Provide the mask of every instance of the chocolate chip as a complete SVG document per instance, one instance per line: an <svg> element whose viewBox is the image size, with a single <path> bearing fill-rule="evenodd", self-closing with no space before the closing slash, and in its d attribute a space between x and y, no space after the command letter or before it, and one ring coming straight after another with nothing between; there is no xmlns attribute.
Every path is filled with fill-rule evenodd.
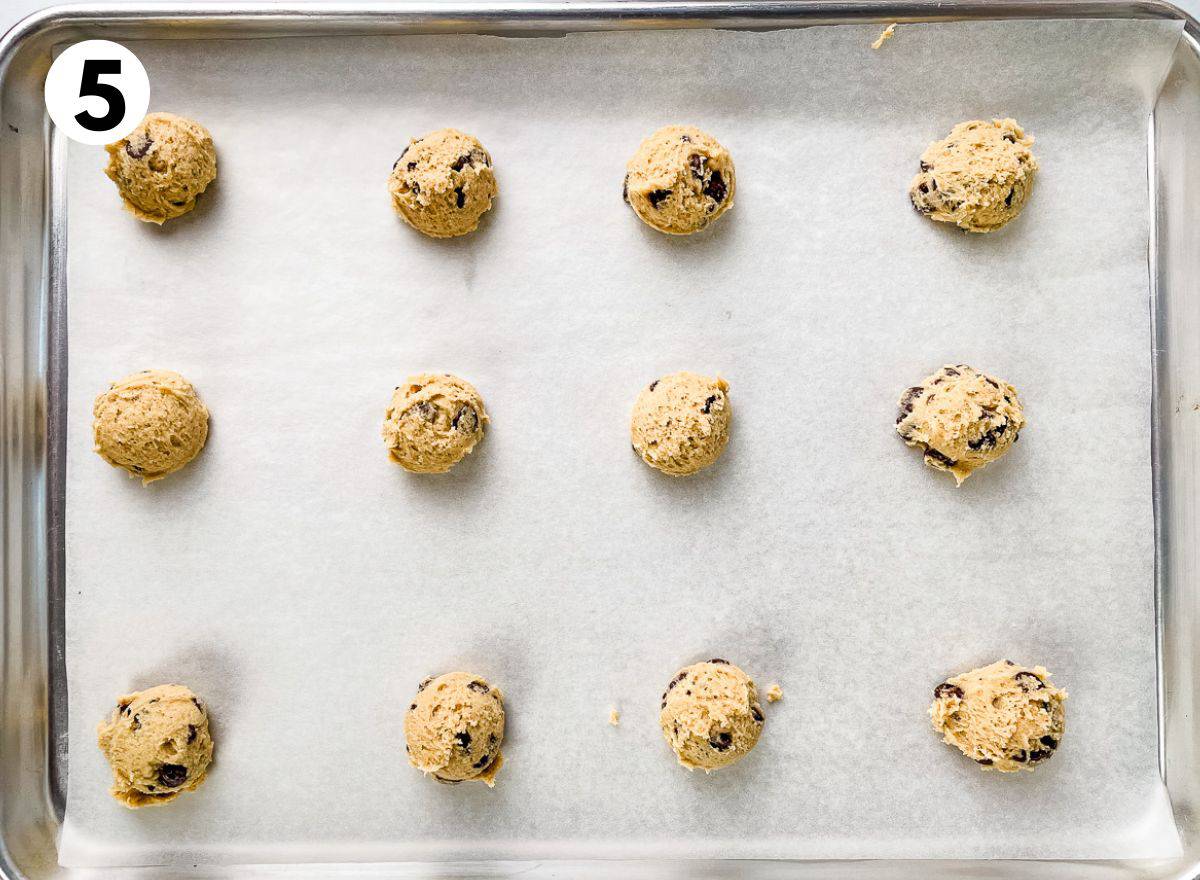
<svg viewBox="0 0 1200 880"><path fill-rule="evenodd" d="M686 676L685 672L680 672L669 682L667 690L669 691L679 684Z"/></svg>
<svg viewBox="0 0 1200 880"><path fill-rule="evenodd" d="M899 413L896 420L897 424L902 421L905 416L913 411L915 401L924 393L925 389L921 386L914 386L907 389L901 399Z"/></svg>
<svg viewBox="0 0 1200 880"><path fill-rule="evenodd" d="M934 448L927 448L924 452L925 458L941 464L946 467L952 467L958 463Z"/></svg>
<svg viewBox="0 0 1200 880"><path fill-rule="evenodd" d="M959 699L964 699L964 691L958 686L945 682L938 685L934 690L935 698L939 699L953 696Z"/></svg>
<svg viewBox="0 0 1200 880"><path fill-rule="evenodd" d="M117 704L118 708L122 714L128 715L130 712L130 703L120 702Z"/></svg>
<svg viewBox="0 0 1200 880"><path fill-rule="evenodd" d="M154 140L147 134L142 133L136 142L132 138L126 141L125 148L126 153L133 159L140 159L144 157L152 145Z"/></svg>
<svg viewBox="0 0 1200 880"><path fill-rule="evenodd" d="M719 204L726 198L727 192L727 188L720 171L714 170L711 175L703 190L704 194Z"/></svg>
<svg viewBox="0 0 1200 880"><path fill-rule="evenodd" d="M1040 743L1044 746L1051 750L1057 748L1058 744L1058 740L1051 736L1047 735L1040 738Z"/></svg>
<svg viewBox="0 0 1200 880"><path fill-rule="evenodd" d="M466 198L462 187L457 187L454 191L456 195L456 207L462 209L465 205Z"/></svg>
<svg viewBox="0 0 1200 880"><path fill-rule="evenodd" d="M471 735L465 731L455 733L455 738L458 742L461 748L469 751L472 740Z"/></svg>
<svg viewBox="0 0 1200 880"><path fill-rule="evenodd" d="M434 677L430 676L425 679L419 683L417 690L418 693L422 692L432 681Z"/></svg>
<svg viewBox="0 0 1200 880"><path fill-rule="evenodd" d="M194 743L198 735L197 728L193 725L188 725L188 730L187 743L190 744Z"/></svg>
<svg viewBox="0 0 1200 880"><path fill-rule="evenodd" d="M435 421L437 414L437 408L430 402L424 401L417 404L413 407L414 411L423 419L428 422Z"/></svg>
<svg viewBox="0 0 1200 880"><path fill-rule="evenodd" d="M130 725L130 729L135 731L140 729L141 726L140 721L140 714L134 715Z"/></svg>
<svg viewBox="0 0 1200 880"><path fill-rule="evenodd" d="M923 160L919 161L919 170L922 172L927 172L931 170L932 166L928 163Z"/></svg>
<svg viewBox="0 0 1200 880"><path fill-rule="evenodd" d="M980 765L989 766L993 765L993 759L984 758L982 759L976 759Z"/></svg>
<svg viewBox="0 0 1200 880"><path fill-rule="evenodd" d="M204 706L201 703L197 698L193 697L192 701L196 708L201 712L205 712Z"/></svg>
<svg viewBox="0 0 1200 880"><path fill-rule="evenodd" d="M415 702L410 705L409 709L410 713L411 711L415 711L417 707L417 705Z"/></svg>
<svg viewBox="0 0 1200 880"><path fill-rule="evenodd" d="M751 712L752 716L757 723L764 723L764 717L759 706L755 705L751 705Z"/></svg>
<svg viewBox="0 0 1200 880"><path fill-rule="evenodd" d="M166 763L159 768L157 775L159 782L163 785L170 788L175 788L185 783L188 776L187 768L181 765Z"/></svg>
<svg viewBox="0 0 1200 880"><path fill-rule="evenodd" d="M664 710L665 710L667 703L666 705L665 693L664 696L662 700L660 708Z"/></svg>
<svg viewBox="0 0 1200 880"><path fill-rule="evenodd" d="M697 154L692 154L689 158L689 163L693 176L699 180L703 180L705 170L706 158Z"/></svg>
<svg viewBox="0 0 1200 880"><path fill-rule="evenodd" d="M918 202L915 196L910 196L910 200L914 209L920 213L927 216L933 213L933 207Z"/></svg>
<svg viewBox="0 0 1200 880"><path fill-rule="evenodd" d="M170 200L170 204L177 207L181 207L187 204L185 200Z"/></svg>
<svg viewBox="0 0 1200 880"><path fill-rule="evenodd" d="M1026 671L1019 671L1014 676L1014 680L1020 687L1024 691L1029 692L1045 688L1046 685L1042 679L1034 673Z"/></svg>
<svg viewBox="0 0 1200 880"><path fill-rule="evenodd" d="M498 741L496 734L492 733L493 734L489 734L489 746L495 746Z"/></svg>
<svg viewBox="0 0 1200 880"><path fill-rule="evenodd" d="M482 694L486 694L490 691L490 687L482 681L475 680L468 683L467 688Z"/></svg>
<svg viewBox="0 0 1200 880"><path fill-rule="evenodd" d="M421 191L419 184L414 182L411 186L411 191L413 195L420 195Z"/></svg>
<svg viewBox="0 0 1200 880"><path fill-rule="evenodd" d="M929 194L929 188L928 183L923 181L923 182L919 184L917 188L920 193L924 194Z"/></svg>
<svg viewBox="0 0 1200 880"><path fill-rule="evenodd" d="M1004 422L990 429L978 439L972 441L968 441L968 447L973 450L978 450L985 447L993 447L1001 439L1009 424L1006 419Z"/></svg>
<svg viewBox="0 0 1200 880"><path fill-rule="evenodd" d="M650 383L648 390L653 392L659 383L660 380L657 379Z"/></svg>
<svg viewBox="0 0 1200 880"><path fill-rule="evenodd" d="M628 187L629 175L630 174L626 174L623 181L622 194L622 199L627 203L629 203Z"/></svg>
<svg viewBox="0 0 1200 880"><path fill-rule="evenodd" d="M1053 752L1052 750L1035 750L1028 753L1028 763L1038 763L1052 756Z"/></svg>
<svg viewBox="0 0 1200 880"><path fill-rule="evenodd" d="M1015 136L1011 133L1007 132L1002 135L1003 140L1007 141L1011 143L1015 143L1016 141Z"/></svg>
<svg viewBox="0 0 1200 880"><path fill-rule="evenodd" d="M942 371L944 375L949 376L958 376L962 374L956 369L952 367L944 367Z"/></svg>
<svg viewBox="0 0 1200 880"><path fill-rule="evenodd" d="M1015 192L1015 188L1010 188L1010 189L1005 199L1005 206L1011 208Z"/></svg>
<svg viewBox="0 0 1200 880"><path fill-rule="evenodd" d="M1006 659L1003 661L1006 665L1011 666L1016 665L1013 661Z"/></svg>
<svg viewBox="0 0 1200 880"><path fill-rule="evenodd" d="M414 161L410 161L412 162L407 163L406 170L410 172L415 171L417 167L418 163ZM413 184L414 188L419 193L419 187L417 184Z"/></svg>
<svg viewBox="0 0 1200 880"><path fill-rule="evenodd" d="M710 738L709 745L715 750L719 752L723 752L729 749L733 745L732 736L729 732L721 732Z"/></svg>
<svg viewBox="0 0 1200 880"><path fill-rule="evenodd" d="M484 769L492 762L492 755L485 754L484 756L472 765L474 769Z"/></svg>
<svg viewBox="0 0 1200 880"><path fill-rule="evenodd" d="M711 658L708 662L712 664L725 665L730 665L729 661L719 658ZM715 400L715 397L710 397L708 402L706 402L706 407L711 401ZM705 409L704 411L706 412L709 410Z"/></svg>
<svg viewBox="0 0 1200 880"><path fill-rule="evenodd" d="M1028 761L1029 757L1028 753L1024 750L1020 750L1014 754L1012 758L1015 761L1019 763L1024 763Z"/></svg>
<svg viewBox="0 0 1200 880"><path fill-rule="evenodd" d="M462 170L464 166L470 163L472 158L468 153L467 155L463 155L457 158L450 166L452 171L458 172Z"/></svg>
<svg viewBox="0 0 1200 880"><path fill-rule="evenodd" d="M404 147L396 162L397 165L400 161L407 153L411 147L411 144Z"/></svg>
<svg viewBox="0 0 1200 880"><path fill-rule="evenodd" d="M691 139L689 135L684 134L680 136L681 142L690 143Z"/></svg>
<svg viewBox="0 0 1200 880"><path fill-rule="evenodd" d="M650 192L647 196L648 201L651 203L652 207L657 208L660 202L667 198L671 195L671 191L667 189L658 189Z"/></svg>
<svg viewBox="0 0 1200 880"><path fill-rule="evenodd" d="M464 780L455 780L446 778L436 774L434 774L434 780L442 784L449 785L456 785L460 784Z"/></svg>
<svg viewBox="0 0 1200 880"><path fill-rule="evenodd" d="M452 419L452 428L468 434L474 433L478 429L479 423L478 415L474 409L468 406L462 406ZM472 682L469 686L470 687L476 683Z"/></svg>

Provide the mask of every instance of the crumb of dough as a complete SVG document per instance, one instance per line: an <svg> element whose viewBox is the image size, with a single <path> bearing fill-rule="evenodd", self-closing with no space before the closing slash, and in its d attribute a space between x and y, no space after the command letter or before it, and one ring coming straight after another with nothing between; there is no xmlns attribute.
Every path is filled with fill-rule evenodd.
<svg viewBox="0 0 1200 880"><path fill-rule="evenodd" d="M782 687L777 683L770 685L766 692L766 697L769 703L774 703L783 699L784 693Z"/></svg>
<svg viewBox="0 0 1200 880"><path fill-rule="evenodd" d="M896 23L892 23L886 28L872 44L871 47L874 50L879 50L885 42L889 40L895 35Z"/></svg>
<svg viewBox="0 0 1200 880"><path fill-rule="evenodd" d="M614 727L619 726L620 720L620 713L615 707L611 707L608 720L608 723Z"/></svg>

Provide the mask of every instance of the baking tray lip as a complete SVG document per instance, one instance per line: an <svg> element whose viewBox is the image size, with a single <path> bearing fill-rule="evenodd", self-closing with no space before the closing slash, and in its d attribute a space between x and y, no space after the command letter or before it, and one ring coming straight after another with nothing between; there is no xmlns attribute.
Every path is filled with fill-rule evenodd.
<svg viewBox="0 0 1200 880"><path fill-rule="evenodd" d="M361 26L374 31L428 27L440 32L541 30L546 31L728 27L763 28L842 23L954 21L968 19L1163 19L1184 21L1186 31L1200 39L1200 21L1169 0L579 0L511 0L497 5L485 0L379 0L322 2L258 0L207 3L193 2L96 2L49 6L20 20L0 38L0 87L13 53L31 38L50 31L95 25L127 24L133 26L188 22L218 26L239 22L349 31ZM179 38L198 39L204 36L189 30Z"/></svg>
<svg viewBox="0 0 1200 880"><path fill-rule="evenodd" d="M414 32L432 33L555 34L578 31L692 28L773 29L837 24L920 23L972 20L1072 19L1181 20L1193 53L1200 58L1200 20L1168 0L863 0L533 0L511 0L493 5L489 0L413 0L314 2L307 0L248 0L244 2L114 2L106 0L69 5L52 5L25 17L0 37L0 96L6 91L11 60L32 43L39 49L81 37L91 29L123 26L134 30L187 23L190 27L171 33L155 32L147 38L195 40L253 36L262 38L329 34L360 35ZM26 876L12 858L0 824L0 880L20 880ZM1179 880L1200 880L1200 863L1177 863L1169 875ZM613 867L635 864L618 858L601 862ZM937 860L936 864L965 866L976 862ZM52 506L56 487L50 484L46 498ZM47 407L46 419L55 419L54 407ZM46 354L53 360L56 347L51 343ZM731 864L723 860L708 863L715 867ZM574 863L595 868L596 861ZM759 860L749 859L736 862L745 865ZM1152 286L1155 262L1150 260Z"/></svg>

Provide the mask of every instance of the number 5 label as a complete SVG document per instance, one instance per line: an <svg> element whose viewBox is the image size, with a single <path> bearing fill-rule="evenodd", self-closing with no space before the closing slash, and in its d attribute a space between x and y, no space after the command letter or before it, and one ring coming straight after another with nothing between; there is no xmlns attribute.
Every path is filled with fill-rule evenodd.
<svg viewBox="0 0 1200 880"><path fill-rule="evenodd" d="M106 40L89 40L74 44L60 54L51 67L45 83L45 100L48 112L56 126L71 139L86 144L97 145L115 142L128 134L144 119L149 103L149 83L144 67L133 53L121 45Z"/></svg>

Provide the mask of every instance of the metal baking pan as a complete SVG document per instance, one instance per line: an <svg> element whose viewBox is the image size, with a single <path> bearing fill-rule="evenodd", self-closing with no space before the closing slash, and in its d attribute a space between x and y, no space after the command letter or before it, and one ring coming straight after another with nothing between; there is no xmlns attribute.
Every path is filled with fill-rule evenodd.
<svg viewBox="0 0 1200 880"><path fill-rule="evenodd" d="M0 349L3 524L0 530L0 876L7 878L92 877L500 877L923 877L1200 878L1196 809L1200 808L1200 746L1192 719L1200 685L1193 659L1200 616L1200 541L1196 457L1200 449L1200 425L1191 406L1200 396L1200 207L1200 163L1193 160L1200 137L1200 21L1161 0L846 2L768 0L697 2L425 2L407 3L84 5L46 10L23 21L0 41L0 265L5 335ZM1148 177L1151 210L1148 262L1154 335L1153 440L1159 712L1159 763L1184 849L1179 859L1146 861L961 861L511 862L324 866L299 865L73 870L58 867L56 841L65 803L67 749L63 600L66 321L65 150L44 112L41 87L55 46L83 39L189 39L417 33L552 34L571 31L681 27L763 29L857 22L911 22L1009 18L1154 18L1184 21L1185 29L1151 116Z"/></svg>

